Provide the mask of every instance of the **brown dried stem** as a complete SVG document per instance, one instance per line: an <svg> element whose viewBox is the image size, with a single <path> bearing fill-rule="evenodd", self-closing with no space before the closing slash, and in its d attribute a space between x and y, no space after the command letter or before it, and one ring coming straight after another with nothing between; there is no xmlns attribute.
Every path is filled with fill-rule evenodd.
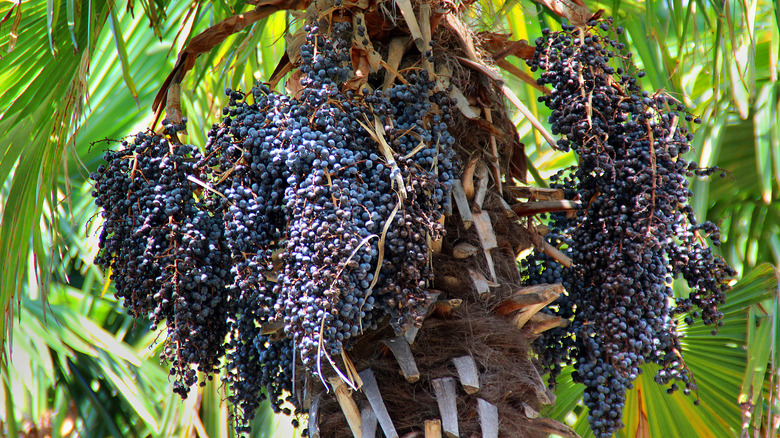
<svg viewBox="0 0 780 438"><path fill-rule="evenodd" d="M179 53L177 61L173 69L166 79L156 96L153 103L153 109L156 115L152 127L156 124L164 101L167 105L166 110L167 116L172 123L180 123L182 114L178 96L169 99L169 93L180 94L172 86L181 84L187 72L193 68L198 57L202 54L208 52L221 43L231 35L258 21L263 19L278 11L285 10L304 9L308 7L310 0L268 0L259 2L254 10L227 18L210 27L192 39L185 48Z"/></svg>

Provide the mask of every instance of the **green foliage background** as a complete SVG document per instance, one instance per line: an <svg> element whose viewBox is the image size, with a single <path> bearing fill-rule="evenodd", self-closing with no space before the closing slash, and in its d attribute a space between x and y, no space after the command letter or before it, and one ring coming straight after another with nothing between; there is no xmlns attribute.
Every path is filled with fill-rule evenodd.
<svg viewBox="0 0 780 438"><path fill-rule="evenodd" d="M228 410L217 380L182 403L171 393L166 369L159 364L157 334L130 319L113 297L113 289L106 276L92 265L99 225L87 176L98 167L103 151L115 140L144 129L151 119L151 101L188 39L218 21L252 7L234 1L104 0L4 0L0 2L0 284L0 325L5 353L0 364L0 429L9 436L49 425L54 436L229 436ZM700 165L719 165L728 172L725 179L695 180L692 185L697 216L718 222L724 231L720 254L739 271L740 280L724 306L725 325L714 338L704 326L686 327L685 356L700 388L701 407L693 407L692 397L664 394L647 371L629 396L622 435L662 437L737 436L744 430L763 436L776 436L780 419L778 338L780 332L777 266L780 256L780 135L778 73L780 38L780 4L770 0L708 0L622 1L587 2L592 10L602 8L627 30L623 37L646 72L644 88L665 92L682 101L704 120L693 142ZM234 35L200 60L182 85L184 110L189 119L189 142L202 146L207 128L218 119L224 87L249 89L254 82L268 79L285 47L284 33L300 24L291 14L278 13ZM560 20L540 5L526 0L479 0L471 10L474 29L502 30L532 42L544 27L559 28ZM574 156L551 151L527 119L515 118L537 184L545 186L548 175L574 163ZM563 375L557 393L559 402L547 414L570 423L583 436L588 436L586 413L578 401L582 391ZM538 106L533 88L507 73L507 83L540 120L546 121L547 110ZM266 409L256 420L256 436L291 436L286 420L274 419ZM527 72L522 62L511 61Z"/></svg>

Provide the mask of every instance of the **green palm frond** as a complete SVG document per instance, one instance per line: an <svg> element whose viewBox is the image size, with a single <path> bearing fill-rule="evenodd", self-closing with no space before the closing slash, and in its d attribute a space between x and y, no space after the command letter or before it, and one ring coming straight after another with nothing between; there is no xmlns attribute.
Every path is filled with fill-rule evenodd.
<svg viewBox="0 0 780 438"><path fill-rule="evenodd" d="M65 16L60 17L52 2L24 3L19 26L19 38L12 52L5 55L3 62L8 66L0 75L6 97L0 105L0 126L10 141L3 141L4 146L0 160L0 181L7 182L9 175L14 175L8 185L0 235L0 257L3 261L2 271L12 274L0 278L0 301L7 317L11 315L11 297L21 293L29 248L32 244L38 253L42 251L40 216L45 202L53 201L51 194L65 149L75 131L72 121L80 116L81 106L86 90L85 76L96 45L97 34L105 21L105 6L82 8L78 17L68 14L73 20L73 26L69 26ZM7 322L11 318L4 318L2 326L3 337L9 330ZM3 35L0 39L0 46L7 46L10 35ZM37 275L44 276L44 272L36 267ZM71 31L75 31L75 36L71 39ZM78 52L72 51L77 47L82 49Z"/></svg>

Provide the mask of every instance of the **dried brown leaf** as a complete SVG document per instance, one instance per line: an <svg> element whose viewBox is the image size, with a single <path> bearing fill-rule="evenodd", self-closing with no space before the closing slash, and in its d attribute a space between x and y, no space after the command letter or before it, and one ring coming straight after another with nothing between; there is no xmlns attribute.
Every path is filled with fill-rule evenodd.
<svg viewBox="0 0 780 438"><path fill-rule="evenodd" d="M424 38L412 6L411 0L395 0L406 22L415 43L421 53L429 49L424 44Z"/></svg>
<svg viewBox="0 0 780 438"><path fill-rule="evenodd" d="M282 56L272 74L269 80L270 88L274 89L280 80L288 73L292 71L293 65L290 61L288 57L287 53L282 55Z"/></svg>
<svg viewBox="0 0 780 438"><path fill-rule="evenodd" d="M285 86L286 91L291 97L298 98L303 90L303 87L300 82L304 75L300 70L295 70L291 75Z"/></svg>
<svg viewBox="0 0 780 438"><path fill-rule="evenodd" d="M353 65L354 76L345 82L344 87L345 90L360 91L368 81L368 76L371 70L369 59L365 50L353 46L350 52L352 65Z"/></svg>
<svg viewBox="0 0 780 438"><path fill-rule="evenodd" d="M458 37L464 51L470 60L475 61L479 61L479 57L476 50L473 39L470 34L469 29L463 21L452 13L445 15L446 23L451 30L455 32Z"/></svg>
<svg viewBox="0 0 780 438"><path fill-rule="evenodd" d="M501 59L496 62L497 65L509 73L515 76L524 82L530 85L534 88L538 90L547 95L551 93L549 89L542 86L538 84L536 80L530 75L526 73L519 68L504 59Z"/></svg>
<svg viewBox="0 0 780 438"><path fill-rule="evenodd" d="M492 58L496 61L503 59L509 55L513 55L525 60L530 60L533 58L535 51L535 47L531 46L524 40L519 40L517 41L508 41L500 46L497 50L493 50Z"/></svg>
<svg viewBox="0 0 780 438"><path fill-rule="evenodd" d="M523 183L527 183L527 159L524 148L524 144L519 141L518 135L515 131L512 141L512 145L507 151L509 165L508 166L507 173L510 178L514 178Z"/></svg>
<svg viewBox="0 0 780 438"><path fill-rule="evenodd" d="M392 39L388 50L387 61L383 65L386 71L383 87L384 91L388 89L393 85L394 79L401 76L397 72L406 49L409 42L409 37L398 37Z"/></svg>
<svg viewBox="0 0 780 438"><path fill-rule="evenodd" d="M211 50L231 35L258 21L267 17L273 13L281 10L304 9L309 5L309 0L267 0L258 2L256 9L248 12L232 16L210 27L192 39L185 48L179 53L176 64L158 92L153 103L153 110L159 115L163 102L168 102L168 95L171 84L180 84L187 72L192 69L198 56Z"/></svg>
<svg viewBox="0 0 780 438"><path fill-rule="evenodd" d="M461 57L457 56L455 58L462 64L473 69L478 71L482 73L491 79L499 83L503 83L504 81L502 77L496 72L481 61L482 60L474 61Z"/></svg>
<svg viewBox="0 0 780 438"><path fill-rule="evenodd" d="M300 47L305 43L306 39L306 34L302 27L294 34L289 34L285 35L286 49L285 54L290 63L297 64L300 60Z"/></svg>
<svg viewBox="0 0 780 438"><path fill-rule="evenodd" d="M582 0L533 0L544 5L561 17L565 18L575 25L584 25L593 15L593 14Z"/></svg>

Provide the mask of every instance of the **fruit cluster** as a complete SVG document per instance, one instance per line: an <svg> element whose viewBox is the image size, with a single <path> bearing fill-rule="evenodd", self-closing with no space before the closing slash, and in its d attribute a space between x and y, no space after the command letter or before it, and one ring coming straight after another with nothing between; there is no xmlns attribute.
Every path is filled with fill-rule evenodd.
<svg viewBox="0 0 780 438"><path fill-rule="evenodd" d="M684 107L665 94L643 92L637 79L644 75L631 64L630 55L616 37L624 31L607 20L590 22L586 27L564 26L562 32L543 31L530 68L542 71L538 84L552 86L551 94L538 98L552 110L550 118L553 133L562 135L557 146L577 152L578 164L568 175L557 177L555 187L562 188L568 198L581 200L582 208L574 215L554 214L549 242L567 252L573 263L568 269L546 256L533 256L523 263L531 282L562 282L569 294L555 303L556 314L571 319L570 327L548 331L538 342L543 361L554 373L562 362L573 362L576 368L575 379L585 384L584 402L590 410L589 421L597 437L609 437L620 427L626 392L646 362L662 366L655 379L660 384L672 383L668 391L675 391L680 381L687 393L696 388L681 356L676 316L690 312L689 321L700 312L704 324L717 324L722 315L717 308L723 301L733 271L705 245L703 238L709 237L715 246L719 244L719 228L710 222L698 224L688 202L691 195L686 177L711 174L715 169L700 169L682 156L690 150L691 136L685 122L701 123L686 112ZM688 298L675 298L671 286L681 276L691 290Z"/></svg>
<svg viewBox="0 0 780 438"><path fill-rule="evenodd" d="M351 90L344 86L352 73L349 52L354 36L350 23L306 25L307 38L300 48L301 93L295 97L281 95L259 83L247 94L226 89L229 104L223 109L223 120L209 131L203 155L190 145L173 145L157 134L140 134L117 150L105 153L108 164L93 175L96 201L105 219L96 263L111 269L118 293L133 315L150 317L155 325L165 320L170 332L164 352L177 377L176 389L184 396L197 379L195 369L210 374L225 356L231 402L243 412L239 430L243 430L261 401L267 397L276 411L282 410L284 391L293 392L295 375L320 372L322 363L350 348L356 337L387 322L398 332L421 322L430 296L425 292L432 277L429 241L439 239L444 231L439 219L448 206L454 174L454 140L447 128L453 103L423 69L409 69L401 82L383 91ZM287 400L299 407L298 399L288 395Z"/></svg>
<svg viewBox="0 0 780 438"><path fill-rule="evenodd" d="M230 279L230 260L225 251L222 218L209 214L210 204L205 198L196 196L200 188L189 179L196 173L195 165L201 154L192 146L172 144L160 136L141 133L131 142L123 142L122 149L105 153L106 165L102 165L94 175L96 204L101 207L105 221L99 240L100 251L94 263L111 270L117 293L134 317L147 316L155 327L162 322L166 324L168 341L162 357L171 363L171 374L176 376L174 391L184 396L197 380L196 370L209 374L217 369L224 350L223 343L228 331L228 323L223 317L228 304L223 292Z"/></svg>

